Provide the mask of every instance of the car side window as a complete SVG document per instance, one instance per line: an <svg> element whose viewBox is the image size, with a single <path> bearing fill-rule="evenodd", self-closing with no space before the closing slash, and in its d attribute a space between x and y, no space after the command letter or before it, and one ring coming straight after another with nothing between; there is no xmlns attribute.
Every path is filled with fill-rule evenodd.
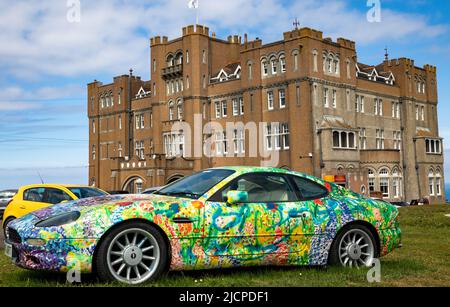
<svg viewBox="0 0 450 307"><path fill-rule="evenodd" d="M241 176L235 179L223 189L215 194L210 200L220 202L225 202L227 198L227 193L232 190L243 191L248 192L248 203L286 202L297 201L297 198L287 179L284 175L268 173L253 173Z"/></svg>
<svg viewBox="0 0 450 307"><path fill-rule="evenodd" d="M320 199L326 197L328 194L328 190L323 186L319 184L308 179L297 176L291 176L296 185L298 190L301 194L302 200L307 200Z"/></svg>
<svg viewBox="0 0 450 307"><path fill-rule="evenodd" d="M54 204L58 204L64 201L69 201L73 199L65 192L59 189L53 188L46 188L43 197L43 202L45 203Z"/></svg>
<svg viewBox="0 0 450 307"><path fill-rule="evenodd" d="M27 189L24 193L23 200L27 201L38 202L43 202L43 197L45 189L43 188L30 188L32 189Z"/></svg>

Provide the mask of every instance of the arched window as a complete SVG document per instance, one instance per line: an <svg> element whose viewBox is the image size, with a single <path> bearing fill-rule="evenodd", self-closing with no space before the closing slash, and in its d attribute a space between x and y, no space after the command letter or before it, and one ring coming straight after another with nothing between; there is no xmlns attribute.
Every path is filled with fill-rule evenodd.
<svg viewBox="0 0 450 307"><path fill-rule="evenodd" d="M347 79L351 79L351 72L350 61L348 58L346 61L346 67Z"/></svg>
<svg viewBox="0 0 450 307"><path fill-rule="evenodd" d="M170 67L174 66L174 58L172 54L169 54L167 57L167 58L166 62L168 67Z"/></svg>
<svg viewBox="0 0 450 307"><path fill-rule="evenodd" d="M277 74L278 70L278 63L276 58L274 57L272 57L270 61L271 63L272 75L273 75Z"/></svg>
<svg viewBox="0 0 450 307"><path fill-rule="evenodd" d="M348 147L347 140L347 133L343 132L341 134L341 147L346 148Z"/></svg>
<svg viewBox="0 0 450 307"><path fill-rule="evenodd" d="M248 79L251 80L252 80L253 76L253 67L252 62L249 62L248 65Z"/></svg>
<svg viewBox="0 0 450 307"><path fill-rule="evenodd" d="M434 187L434 180L435 182L434 174L434 170L430 168L428 177L429 187L429 192L430 196L434 196L435 192Z"/></svg>
<svg viewBox="0 0 450 307"><path fill-rule="evenodd" d="M181 99L179 99L177 103L177 118L178 120L182 120L183 118L183 104Z"/></svg>
<svg viewBox="0 0 450 307"><path fill-rule="evenodd" d="M173 101L170 101L169 104L169 119L170 121L174 120L174 105Z"/></svg>
<svg viewBox="0 0 450 307"><path fill-rule="evenodd" d="M333 147L340 147L340 133L336 131L334 131L333 134Z"/></svg>
<svg viewBox="0 0 450 307"><path fill-rule="evenodd" d="M186 78L186 88L189 89L190 87L190 80L188 75Z"/></svg>
<svg viewBox="0 0 450 307"><path fill-rule="evenodd" d="M313 66L314 72L317 72L318 70L318 54L317 50L313 50L312 55L313 53Z"/></svg>
<svg viewBox="0 0 450 307"><path fill-rule="evenodd" d="M261 62L261 66L262 74L263 76L267 76L269 71L268 63L266 59L263 59Z"/></svg>
<svg viewBox="0 0 450 307"><path fill-rule="evenodd" d="M389 184L390 186L389 170L386 168L382 168L379 173L380 185L380 191L382 192L383 196L383 198L388 198L390 197L390 193Z"/></svg>
<svg viewBox="0 0 450 307"><path fill-rule="evenodd" d="M436 183L435 181L436 185L436 194L437 196L441 196L442 195L441 184L441 172L439 168L438 170L437 168L435 177Z"/></svg>
<svg viewBox="0 0 450 307"><path fill-rule="evenodd" d="M284 73L286 72L286 59L284 54L283 54L279 57L281 72Z"/></svg>
<svg viewBox="0 0 450 307"><path fill-rule="evenodd" d="M368 169L368 180L369 192L374 192L375 190L375 173L373 169Z"/></svg>
<svg viewBox="0 0 450 307"><path fill-rule="evenodd" d="M339 57L335 57L333 60L333 73L337 75L340 73L340 61Z"/></svg>
<svg viewBox="0 0 450 307"><path fill-rule="evenodd" d="M348 135L348 147L351 148L355 148L355 134L352 132L351 131Z"/></svg>
<svg viewBox="0 0 450 307"><path fill-rule="evenodd" d="M394 198L398 198L402 196L402 181L401 174L397 168L395 168L392 173L393 181L393 196Z"/></svg>
<svg viewBox="0 0 450 307"><path fill-rule="evenodd" d="M364 195L366 194L366 188L363 184L361 187L361 194Z"/></svg>

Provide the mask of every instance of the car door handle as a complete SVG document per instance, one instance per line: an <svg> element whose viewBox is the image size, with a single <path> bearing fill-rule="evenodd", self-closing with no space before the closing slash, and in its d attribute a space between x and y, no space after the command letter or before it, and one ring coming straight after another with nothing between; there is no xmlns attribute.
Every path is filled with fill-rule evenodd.
<svg viewBox="0 0 450 307"><path fill-rule="evenodd" d="M194 223L194 220L190 219L191 218L181 217L176 217L178 218L174 218L173 217L172 222L179 224L187 224Z"/></svg>

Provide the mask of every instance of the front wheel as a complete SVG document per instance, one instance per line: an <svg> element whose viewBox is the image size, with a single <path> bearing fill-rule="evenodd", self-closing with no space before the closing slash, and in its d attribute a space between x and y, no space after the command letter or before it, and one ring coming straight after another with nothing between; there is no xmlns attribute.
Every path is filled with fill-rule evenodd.
<svg viewBox="0 0 450 307"><path fill-rule="evenodd" d="M13 217L8 217L5 221L2 226L3 226L4 238L7 239L9 238L9 234L8 236L6 229L11 222L15 220L15 218Z"/></svg>
<svg viewBox="0 0 450 307"><path fill-rule="evenodd" d="M371 232L367 227L360 225L354 225L339 233L339 235L335 238L330 251L329 263L333 265L340 265L346 267L368 267L372 265L373 261L377 254L375 240Z"/></svg>
<svg viewBox="0 0 450 307"><path fill-rule="evenodd" d="M163 237L154 227L142 222L130 222L122 225L113 230L100 245L96 257L96 266L99 277L104 280L117 281L129 284L140 284L157 278L165 271L167 260L167 247Z"/></svg>

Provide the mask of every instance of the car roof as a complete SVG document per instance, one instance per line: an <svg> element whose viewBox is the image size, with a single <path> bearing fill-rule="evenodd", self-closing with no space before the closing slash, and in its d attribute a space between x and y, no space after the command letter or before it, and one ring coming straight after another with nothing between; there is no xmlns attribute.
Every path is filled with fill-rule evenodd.
<svg viewBox="0 0 450 307"><path fill-rule="evenodd" d="M34 184L30 185L26 185L21 187L21 189L38 188L80 188L93 188L93 187L85 185L67 184Z"/></svg>
<svg viewBox="0 0 450 307"><path fill-rule="evenodd" d="M253 172L271 172L289 174L303 175L306 176L306 174L301 173L281 168L267 167L247 166L227 166L223 167L211 168L212 170L216 169L220 169L231 170L242 173Z"/></svg>

